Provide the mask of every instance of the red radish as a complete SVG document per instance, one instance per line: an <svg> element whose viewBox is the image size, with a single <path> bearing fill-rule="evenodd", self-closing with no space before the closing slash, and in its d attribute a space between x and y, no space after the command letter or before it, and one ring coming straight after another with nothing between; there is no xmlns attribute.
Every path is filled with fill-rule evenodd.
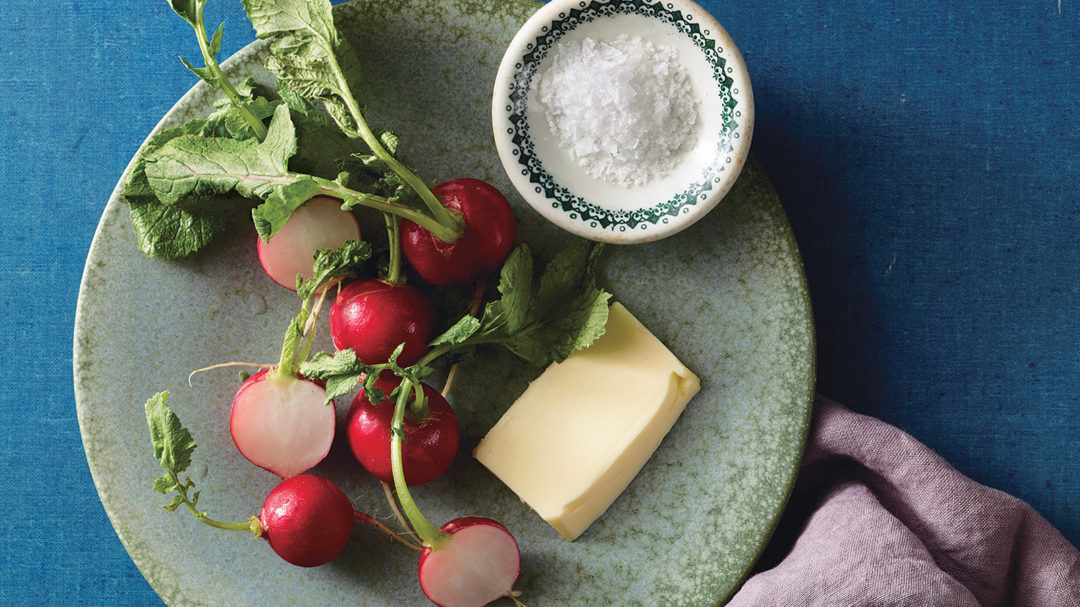
<svg viewBox="0 0 1080 607"><path fill-rule="evenodd" d="M407 485L413 486L430 482L442 474L451 464L456 454L460 440L457 419L448 402L436 389L424 384L423 391L426 398L428 411L423 419L413 419L406 413L403 426L405 437L402 453L404 474ZM392 420L395 404L389 397L377 404L372 404L362 389L352 403L346 422L348 440L353 453L362 466L382 481L392 485L393 479L390 448ZM388 396L400 383L400 378L383 373L374 384Z"/></svg>
<svg viewBox="0 0 1080 607"><path fill-rule="evenodd" d="M361 233L358 221L352 212L341 210L341 200L326 196L316 196L293 212L283 228L266 243L260 238L257 245L259 261L269 277L279 284L295 291L298 273L308 280L312 276L314 254L319 249L337 249L347 241L361 239Z"/></svg>
<svg viewBox="0 0 1080 607"><path fill-rule="evenodd" d="M276 486L266 498L258 519L263 530L262 535L278 555L289 563L303 567L312 567L324 564L336 557L345 547L350 537L354 521L354 512L351 501L334 483L323 478L311 475L301 475L287 479Z"/></svg>
<svg viewBox="0 0 1080 607"><path fill-rule="evenodd" d="M414 287L374 279L351 282L344 287L333 302L329 315L330 334L338 350L352 349L359 360L367 364L384 364L396 348L404 342L404 348L397 361L400 366L411 366L424 354L435 318L435 309L430 300Z"/></svg>
<svg viewBox="0 0 1080 607"><path fill-rule="evenodd" d="M465 225L464 232L455 243L445 243L413 221L402 222L402 249L409 262L424 279L433 284L442 285L466 284L489 272L498 269L512 249L516 236L515 218L507 200L497 189L481 180L464 178L441 183L432 190L443 206L462 217Z"/></svg>
<svg viewBox="0 0 1080 607"><path fill-rule="evenodd" d="M422 590L431 601L442 607L480 607L509 594L520 572L520 553L516 541L506 528L492 519L471 516L455 519L443 525L439 530L450 535L441 539L437 547L425 546L419 558L419 578Z"/></svg>
<svg viewBox="0 0 1080 607"><path fill-rule="evenodd" d="M335 410L332 404L326 405L326 391L322 386L304 378L290 377L265 369L246 379L234 397L230 422L231 435L241 454L251 462L284 478L290 478L308 470L323 460L329 452L335 432Z"/></svg>

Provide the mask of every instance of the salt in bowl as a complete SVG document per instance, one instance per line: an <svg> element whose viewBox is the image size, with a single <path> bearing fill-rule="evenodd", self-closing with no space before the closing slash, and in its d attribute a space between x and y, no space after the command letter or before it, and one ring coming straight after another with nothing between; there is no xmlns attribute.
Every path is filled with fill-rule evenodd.
<svg viewBox="0 0 1080 607"><path fill-rule="evenodd" d="M754 105L749 76L739 50L719 22L700 6L688 0L554 0L537 11L516 34L502 60L495 82L492 106L494 136L500 159L515 188L536 211L566 231L597 241L626 244L648 242L669 236L695 223L718 204L736 180L748 155L753 127Z"/></svg>

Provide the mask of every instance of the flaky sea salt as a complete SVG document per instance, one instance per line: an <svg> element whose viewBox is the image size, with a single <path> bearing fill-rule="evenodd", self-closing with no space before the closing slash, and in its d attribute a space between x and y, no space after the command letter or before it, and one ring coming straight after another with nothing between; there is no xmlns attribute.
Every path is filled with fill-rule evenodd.
<svg viewBox="0 0 1080 607"><path fill-rule="evenodd" d="M622 186L640 186L668 175L696 143L697 105L689 75L681 63L676 49L624 34L610 40L581 39L560 41L553 50L549 64L536 76L536 99L544 108L552 134L583 170L593 178Z"/></svg>

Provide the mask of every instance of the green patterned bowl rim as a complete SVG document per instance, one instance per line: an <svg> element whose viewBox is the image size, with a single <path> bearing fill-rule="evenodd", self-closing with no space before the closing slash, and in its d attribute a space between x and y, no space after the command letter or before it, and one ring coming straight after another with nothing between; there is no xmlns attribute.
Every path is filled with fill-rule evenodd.
<svg viewBox="0 0 1080 607"><path fill-rule="evenodd" d="M746 64L730 35L712 15L691 0L554 0L535 13L513 39L500 66L493 96L492 113L495 142L503 165L516 189L536 211L565 230L593 240L626 244L659 240L692 225L718 204L737 179L749 153L754 121L754 101ZM636 15L658 20L688 37L711 68L715 93L722 101L723 113L719 132L705 134L715 140L715 155L702 165L697 177L683 187L656 193L656 203L631 210L604 208L593 195L571 189L550 172L536 152L526 109L526 100L536 72L555 44L570 32L593 21L618 15Z"/></svg>

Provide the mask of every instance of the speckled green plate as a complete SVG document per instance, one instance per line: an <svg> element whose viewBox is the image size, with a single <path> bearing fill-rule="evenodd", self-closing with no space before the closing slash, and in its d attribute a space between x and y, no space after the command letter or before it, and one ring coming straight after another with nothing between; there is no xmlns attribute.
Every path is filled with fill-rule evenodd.
<svg viewBox="0 0 1080 607"><path fill-rule="evenodd" d="M578 540L569 544L468 456L474 444L538 372L496 351L462 370L451 398L462 424L463 446L451 473L414 491L419 504L436 524L464 514L486 515L505 522L522 546L523 570L518 585L530 607L581 605L707 605L727 600L749 570L775 526L793 482L807 434L814 378L813 330L803 270L786 217L760 165L750 161L731 193L708 217L675 237L650 244L609 248L602 276L614 294L702 378L702 389L646 467L609 511ZM169 605L426 605L415 578L416 555L359 525L347 550L329 566L299 569L280 561L264 543L204 526L183 512L169 513L159 507L166 499L150 489L160 471L152 456L141 405L156 391L170 389L170 402L199 443L192 472L203 494L199 505L221 520L243 520L257 512L276 479L239 456L231 442L226 423L238 379L232 370L199 374L188 384L189 371L214 363L236 360L276 361L286 321L296 312L295 296L272 283L256 265L253 229L244 209L238 210L232 235L195 260L176 262L146 259L138 252L124 202L115 194L106 206L87 261L76 317L75 378L78 412L86 453L102 502L127 550L156 591ZM406 159L428 178L479 177L513 193L491 141L490 96L496 69L508 42L537 5L498 0L354 2L336 7L339 24L361 54L371 86L367 99L371 121L398 131ZM390 513L377 482L360 472L340 444L316 471L338 480L360 509L385 517ZM549 255L569 237L515 199L521 236L541 256ZM161 128L207 112L213 97L201 84L184 96L162 121ZM259 74L263 45L254 43L227 62L234 74Z"/></svg>

